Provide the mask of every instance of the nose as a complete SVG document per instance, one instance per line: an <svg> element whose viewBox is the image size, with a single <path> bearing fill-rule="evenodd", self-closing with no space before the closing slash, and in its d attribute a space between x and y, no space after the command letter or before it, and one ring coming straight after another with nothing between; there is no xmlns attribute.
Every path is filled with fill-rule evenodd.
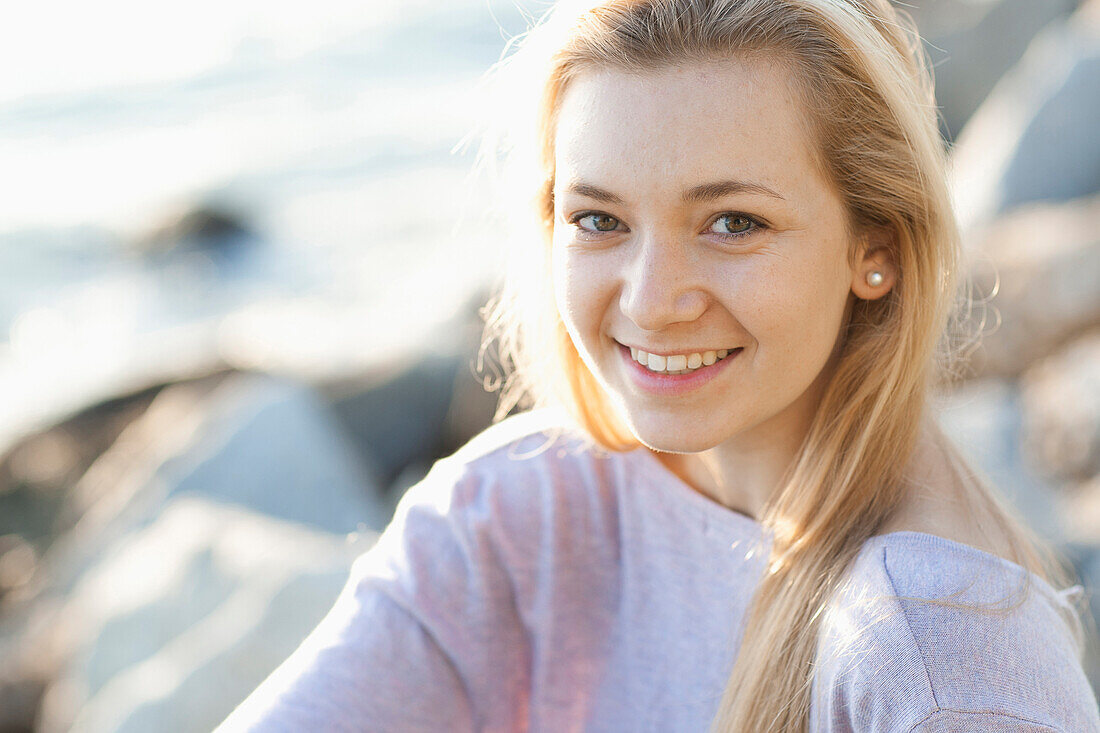
<svg viewBox="0 0 1100 733"><path fill-rule="evenodd" d="M620 308L623 314L642 330L657 331L674 323L689 322L699 318L707 308L707 298L699 277L698 267L693 258L688 246L671 238L645 237L637 240L635 251L627 266L620 292Z"/></svg>

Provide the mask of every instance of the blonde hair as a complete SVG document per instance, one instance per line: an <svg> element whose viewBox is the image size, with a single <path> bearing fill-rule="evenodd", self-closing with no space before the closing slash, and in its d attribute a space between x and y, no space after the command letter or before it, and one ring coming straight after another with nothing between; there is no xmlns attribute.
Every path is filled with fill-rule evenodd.
<svg viewBox="0 0 1100 733"><path fill-rule="evenodd" d="M855 300L836 367L808 433L784 484L759 517L773 537L766 569L744 623L741 646L712 728L718 731L793 731L807 728L812 677L820 618L859 549L894 514L909 487L904 471L917 441L937 363L936 356L955 301L959 242L945 181L945 153L938 130L931 78L916 32L885 0L610 0L582 5L559 4L503 63L501 73L521 67L530 87L531 64L542 77L528 141L513 136L508 154L524 174L545 256L536 257L533 280L514 280L489 312L489 331L511 373L502 383L499 418L517 406L563 404L600 446L617 451L639 446L580 357L555 308L550 293L548 252L553 231L554 133L558 103L571 80L587 70L602 68L640 71L743 54L766 53L789 64L799 82L824 171L840 192L854 232L883 231L898 273L896 284L882 300ZM1017 563L1060 586L1071 578L1050 548L1010 514L981 482L972 479L955 452L944 448L959 469L969 505L980 508L1010 545ZM552 343L556 358L545 356Z"/></svg>

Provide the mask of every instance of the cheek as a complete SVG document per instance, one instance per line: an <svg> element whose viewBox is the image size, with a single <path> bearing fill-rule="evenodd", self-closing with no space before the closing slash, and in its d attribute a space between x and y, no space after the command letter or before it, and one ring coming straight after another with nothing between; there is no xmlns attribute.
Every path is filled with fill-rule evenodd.
<svg viewBox="0 0 1100 733"><path fill-rule="evenodd" d="M792 358L816 363L827 358L837 339L848 295L848 282L843 273L833 262L808 261L798 262L776 260L746 273L740 273L731 291L736 302L731 308L738 316L742 326L757 343L760 357L768 361L786 361Z"/></svg>
<svg viewBox="0 0 1100 733"><path fill-rule="evenodd" d="M552 255L552 273L555 301L562 319L574 340L588 336L592 329L598 327L601 315L599 304L603 302L601 291L603 287L598 268L592 266L576 253L565 247L555 245Z"/></svg>
<svg viewBox="0 0 1100 733"><path fill-rule="evenodd" d="M567 326L571 326L574 317L572 304L578 301L575 291L578 285L575 271L570 260L555 241L551 258L554 295L557 308L563 320Z"/></svg>

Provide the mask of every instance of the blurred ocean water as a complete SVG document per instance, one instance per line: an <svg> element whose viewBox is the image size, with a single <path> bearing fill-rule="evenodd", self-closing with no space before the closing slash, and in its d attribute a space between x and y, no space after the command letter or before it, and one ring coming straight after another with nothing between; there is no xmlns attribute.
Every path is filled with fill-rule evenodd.
<svg viewBox="0 0 1100 733"><path fill-rule="evenodd" d="M208 0L170 5L113 0L92 5L55 1L20 6L0 33L0 191L0 447L13 435L89 398L125 388L133 375L183 373L215 355L262 367L273 354L323 362L355 360L409 333L409 325L439 317L439 309L499 272L499 234L479 221L483 193L466 180L472 157L451 152L489 109L477 80L541 5L510 0L386 1L321 0L307 4ZM147 245L149 230L196 205L227 212L243 225L230 246L211 249L176 247L163 252Z"/></svg>

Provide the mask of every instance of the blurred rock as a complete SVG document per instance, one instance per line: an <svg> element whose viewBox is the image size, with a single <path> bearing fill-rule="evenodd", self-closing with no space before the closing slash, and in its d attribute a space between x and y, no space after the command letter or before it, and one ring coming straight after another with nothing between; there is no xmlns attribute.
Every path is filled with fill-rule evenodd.
<svg viewBox="0 0 1100 733"><path fill-rule="evenodd" d="M192 202L161 214L161 220L151 225L147 231L137 236L135 242L136 247L145 254L157 258L185 252L201 253L210 257L215 261L232 259L244 251L257 245L260 241L246 223L246 215L222 202Z"/></svg>
<svg viewBox="0 0 1100 733"><path fill-rule="evenodd" d="M32 578L37 568L38 557L34 547L18 534L12 533L0 536L0 597L12 590L20 588Z"/></svg>
<svg viewBox="0 0 1100 733"><path fill-rule="evenodd" d="M425 477L430 470L432 464L423 461L409 464L399 473L387 487L385 497L386 501L392 515L406 491Z"/></svg>
<svg viewBox="0 0 1100 733"><path fill-rule="evenodd" d="M1035 205L1009 214L974 235L969 256L971 277L979 300L995 293L989 309L978 305L972 319L988 321L981 346L972 359L976 374L1015 376L1077 334L1100 323L1100 196L1054 205Z"/></svg>
<svg viewBox="0 0 1100 733"><path fill-rule="evenodd" d="M48 429L27 435L14 444L0 460L0 534L15 533L34 545L38 552L46 551L57 535L71 528L58 515L72 488L95 460L107 450L124 428L144 412L163 385L156 385L133 394L117 396L86 408Z"/></svg>
<svg viewBox="0 0 1100 733"><path fill-rule="evenodd" d="M67 664L74 644L83 643L74 635L68 643L57 639L60 610L77 587L114 552L119 538L134 535L157 521L165 505L182 497L193 497L269 515L295 525L339 535L360 529L380 529L390 517L372 470L356 457L322 401L306 387L284 380L238 373L212 388L209 383L178 384L162 390L142 416L129 425L81 479L70 495L65 513L74 528L55 542L38 564L31 582L11 593L0 621L0 698L55 677L59 665ZM196 604L227 589L212 585L206 590L195 585L191 598ZM170 559L154 558L157 563L169 563Z"/></svg>
<svg viewBox="0 0 1100 733"><path fill-rule="evenodd" d="M1068 540L1082 545L1093 546L1100 552L1100 471L1090 479L1071 490L1064 492L1060 500L1060 509ZM1094 588L1100 589L1100 574L1095 579Z"/></svg>
<svg viewBox="0 0 1100 733"><path fill-rule="evenodd" d="M330 383L323 389L344 429L357 446L365 461L376 467L382 484L390 486L409 465L427 465L456 450L491 423L497 396L485 390L474 370L483 324L477 312L487 296L477 292L458 310L452 321L433 333L426 333L420 340L426 345L419 350L403 354L355 378Z"/></svg>
<svg viewBox="0 0 1100 733"><path fill-rule="evenodd" d="M1100 192L1100 136L1096 135L1096 120L1100 118L1100 23L1093 3L1064 21L1055 21L1037 36L1017 65L1008 72L962 130L952 156L956 206L964 231L992 220L995 216L1034 201L1064 201ZM1045 2L1024 5L1046 6Z"/></svg>
<svg viewBox="0 0 1100 733"><path fill-rule="evenodd" d="M941 121L946 139L955 139L967 121L1009 68L1019 60L1035 34L1055 19L1067 16L1077 5L1076 0L999 0L995 2L976 2L965 0L931 0L915 4L907 2L898 5L912 14L925 41L926 51L935 70L936 98L941 110Z"/></svg>
<svg viewBox="0 0 1100 733"><path fill-rule="evenodd" d="M346 537L268 517L205 496L173 496L155 520L119 538L79 581L56 616L55 631L69 651L64 670L49 686L38 722L38 731L209 731L290 654L327 611L345 581L351 561L375 540L368 532L349 542Z"/></svg>
<svg viewBox="0 0 1100 733"><path fill-rule="evenodd" d="M377 466L381 483L387 485L410 463L431 459L442 451L442 432L460 363L454 357L424 356L414 363L398 363L353 381L331 386L333 409L349 437L359 446L360 454Z"/></svg>
<svg viewBox="0 0 1100 733"><path fill-rule="evenodd" d="M4 733L34 733L34 720L37 713L38 703L42 696L44 687L43 683L32 681L20 681L14 684L0 684L0 730Z"/></svg>
<svg viewBox="0 0 1100 733"><path fill-rule="evenodd" d="M293 382L260 375L235 374L208 393L188 385L167 388L147 411L85 475L74 493L71 511L81 518L76 528L86 535L103 532L113 525L129 526L150 520L169 496L193 493L240 505L273 516L340 533L355 531L361 523L376 529L385 521L374 502L377 490L373 469L358 460L323 401L308 388Z"/></svg>
<svg viewBox="0 0 1100 733"><path fill-rule="evenodd" d="M1009 380L984 379L967 382L937 399L936 409L938 421L945 434L960 450L980 476L986 478L998 493L1042 536L1056 543L1061 543L1062 531L1050 484L1022 460L1019 447L1021 430L1020 397L1017 385Z"/></svg>
<svg viewBox="0 0 1100 733"><path fill-rule="evenodd" d="M269 377L240 375L227 381L210 396L209 407L196 441L186 454L175 457L162 473L169 495L194 493L248 507L265 514L338 533L352 532L364 525L379 530L389 518L379 514L375 499L378 493L371 468L359 462L347 440L340 431L325 403L307 386Z"/></svg>
<svg viewBox="0 0 1100 733"><path fill-rule="evenodd" d="M1027 372L1022 382L1024 440L1023 445L1026 453L1046 475L1061 481L1080 481L1100 473L1100 330L1075 341ZM1100 544L1100 515L1096 516L1097 540Z"/></svg>
<svg viewBox="0 0 1100 733"><path fill-rule="evenodd" d="M924 38L937 38L953 33L960 32L977 24L990 12L993 2L977 2L973 0L923 0L919 2L911 2L907 0L890 0L894 7L912 17Z"/></svg>

